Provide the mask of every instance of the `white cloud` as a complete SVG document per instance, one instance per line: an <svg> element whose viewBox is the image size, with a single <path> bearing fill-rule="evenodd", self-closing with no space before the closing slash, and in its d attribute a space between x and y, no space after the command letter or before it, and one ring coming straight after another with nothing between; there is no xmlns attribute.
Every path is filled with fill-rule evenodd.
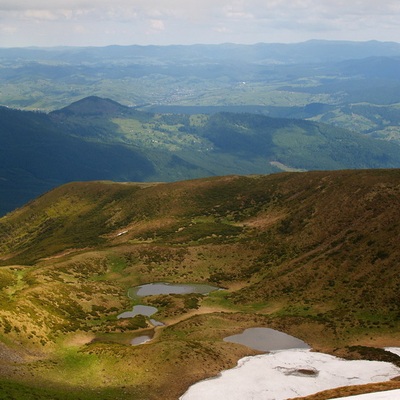
<svg viewBox="0 0 400 400"><path fill-rule="evenodd" d="M233 31L229 29L225 26L218 26L220 27L216 27L213 29L215 32L227 34L227 33L231 33Z"/></svg>
<svg viewBox="0 0 400 400"><path fill-rule="evenodd" d="M164 32L156 37L159 44L199 42L207 43L225 41L251 43L262 41L300 41L314 38L358 40L368 40L372 39L400 41L400 31L397 26L400 15L400 3L396 0L321 0L201 0L112 0L50 0L0 0L0 24L11 26L19 25L25 33L25 39L17 38L21 45L32 45L35 36L30 31L33 23L42 22L43 37L51 37L56 30L65 29L73 30L73 24L91 27L93 34L89 37L82 34L81 40L93 45L109 43L125 44L128 39L134 43L147 44L149 28L152 32ZM0 38L0 46L11 44L9 36ZM104 24L110 25L110 31L103 30ZM129 29L124 25L131 22Z"/></svg>
<svg viewBox="0 0 400 400"><path fill-rule="evenodd" d="M2 33L7 35L14 34L18 31L18 28L16 26L12 25L2 25L0 28L0 30Z"/></svg>
<svg viewBox="0 0 400 400"><path fill-rule="evenodd" d="M49 10L26 10L23 15L24 20L25 19L30 19L39 21L40 20L54 21L60 18L60 15Z"/></svg>
<svg viewBox="0 0 400 400"><path fill-rule="evenodd" d="M150 23L152 29L156 31L161 31L165 30L165 25L163 21L161 20L151 20Z"/></svg>

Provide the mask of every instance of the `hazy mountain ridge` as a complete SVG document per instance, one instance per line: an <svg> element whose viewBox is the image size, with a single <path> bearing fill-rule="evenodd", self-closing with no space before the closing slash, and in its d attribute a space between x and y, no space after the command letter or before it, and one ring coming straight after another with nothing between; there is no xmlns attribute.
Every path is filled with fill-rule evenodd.
<svg viewBox="0 0 400 400"><path fill-rule="evenodd" d="M148 59L152 60L156 63L165 64L167 59L183 64L197 60L207 60L211 62L224 59L229 60L243 60L244 53L247 60L253 62L259 62L269 60L284 63L304 63L323 62L335 60L340 61L348 59L362 59L373 55L378 56L400 56L400 44L395 42L384 42L374 41L362 42L311 40L306 42L290 44L276 43L260 43L252 45L236 44L231 43L215 45L200 44L194 45L144 46L137 45L125 46L114 45L103 47L72 47L34 48L0 48L0 57L6 60L27 60L36 59L44 61L60 60L66 63L80 63L84 61L100 62L104 61L123 62Z"/></svg>
<svg viewBox="0 0 400 400"><path fill-rule="evenodd" d="M400 283L398 271L400 223L398 214L400 197L400 170L329 171L275 174L266 176L229 176L171 183L147 184L96 182L71 183L58 188L0 219L1 294L0 337L6 338L10 349L24 358L23 347L44 354L30 364L31 375L23 376L25 364L17 364L11 371L3 359L4 374L0 386L18 370L17 382L23 382L34 392L39 390L34 383L55 390L58 398L65 398L65 385L81 394L93 387L93 377L108 376L96 394L102 398L129 397L155 399L162 393L167 399L176 399L191 382L214 375L220 370L234 365L237 358L254 352L243 347L223 342L221 338L250 326L269 326L293 334L318 349L353 357L399 362L399 358L373 347L398 344ZM207 282L227 289L206 297L171 295L149 297L144 303L159 308L157 317L168 323L148 345L135 347L128 344L128 338L152 331L146 320L116 320L118 312L129 308L129 300L125 294L128 287L143 283L160 281L179 282ZM183 370L181 380L171 383L170 375Z"/></svg>

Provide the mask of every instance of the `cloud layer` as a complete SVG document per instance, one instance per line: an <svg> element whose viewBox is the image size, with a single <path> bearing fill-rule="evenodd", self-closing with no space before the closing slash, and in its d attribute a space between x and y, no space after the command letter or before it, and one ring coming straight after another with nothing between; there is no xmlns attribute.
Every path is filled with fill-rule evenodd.
<svg viewBox="0 0 400 400"><path fill-rule="evenodd" d="M370 0L269 0L201 0L112 0L45 0L0 0L0 46L53 45L159 44L219 43L224 42L246 43L265 42L297 42L314 38L319 39L370 40L400 41L400 31L397 26L400 15L400 3L394 0L385 0L378 2Z"/></svg>

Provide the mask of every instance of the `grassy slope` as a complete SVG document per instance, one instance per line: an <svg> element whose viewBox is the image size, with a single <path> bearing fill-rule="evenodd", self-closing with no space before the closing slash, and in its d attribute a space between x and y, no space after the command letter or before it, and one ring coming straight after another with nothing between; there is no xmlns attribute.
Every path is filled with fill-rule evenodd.
<svg viewBox="0 0 400 400"><path fill-rule="evenodd" d="M84 399L95 393L102 398L177 398L191 383L234 365L239 357L255 353L249 349L221 341L223 337L251 326L269 326L295 335L318 349L346 356L399 361L397 357L373 348L399 344L399 289L398 259L400 170L362 171L289 173L267 176L211 178L166 184L116 184L104 182L78 183L62 186L0 220L1 267L0 332L4 346L1 368L6 393L26 393L65 398L60 392L68 387ZM208 282L228 289L207 296L183 295L150 296L142 301L159 308L157 318L169 324L155 330L155 338L150 344L136 347L128 346L132 337L153 330L142 320L117 320L116 315L132 306L126 294L130 286L153 281L189 282ZM179 375L181 380L171 383L170 377Z"/></svg>

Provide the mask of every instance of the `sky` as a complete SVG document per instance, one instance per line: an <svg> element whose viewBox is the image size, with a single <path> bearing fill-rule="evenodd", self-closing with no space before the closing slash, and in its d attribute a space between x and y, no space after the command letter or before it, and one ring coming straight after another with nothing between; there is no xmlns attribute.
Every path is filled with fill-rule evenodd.
<svg viewBox="0 0 400 400"><path fill-rule="evenodd" d="M53 46L85 46L128 45L136 44L143 45L239 43L250 44L262 42L269 43L295 43L314 39L365 41L372 40L400 42L400 2L395 0L180 0L0 0L0 47Z"/></svg>

